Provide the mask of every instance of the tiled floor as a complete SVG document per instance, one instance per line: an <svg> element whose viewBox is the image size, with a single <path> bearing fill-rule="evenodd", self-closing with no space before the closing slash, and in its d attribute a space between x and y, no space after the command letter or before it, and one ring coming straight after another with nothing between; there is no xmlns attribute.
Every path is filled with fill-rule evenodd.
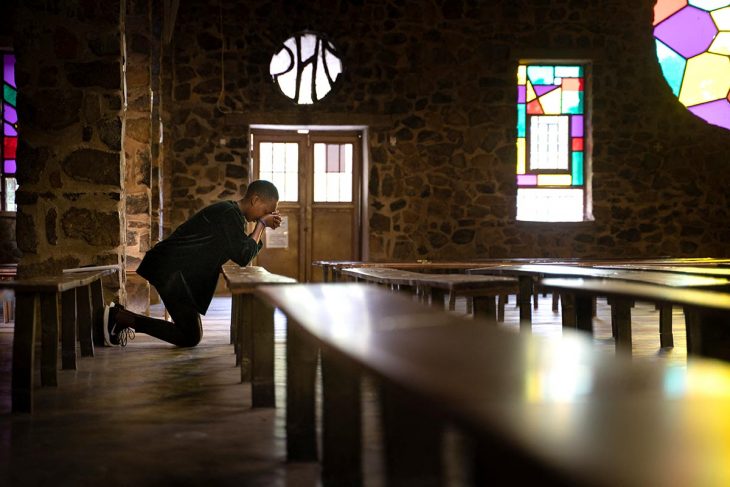
<svg viewBox="0 0 730 487"><path fill-rule="evenodd" d="M156 485L319 486L319 468L313 464L286 464L284 450L284 340L285 321L279 313L276 320L276 351L277 409L251 409L249 386L240 383L229 338L230 298L216 297L204 322L205 335L201 344L193 349L178 349L140 334L125 349L109 348L97 350L97 357L80 359L79 371L60 371L58 388L37 388L33 415L10 414L10 367L12 327L0 325L0 486L51 486L137 486ZM651 306L640 304L633 310L635 360L658 360L681 364L686 362L683 317L678 309L674 314L675 349L660 351L658 343L658 313ZM363 396L366 486L383 486L378 425L373 388L366 385ZM534 318L534 334L558 337L561 332L559 315L552 312L550 297L543 297ZM607 306L599 301L594 337L597 349L613 350ZM503 326L517 330L518 314L512 295ZM465 478L457 462L452 462L448 471L449 485L461 485ZM450 435L449 458L459 448L458 436ZM459 301L456 312L464 312L465 304Z"/></svg>

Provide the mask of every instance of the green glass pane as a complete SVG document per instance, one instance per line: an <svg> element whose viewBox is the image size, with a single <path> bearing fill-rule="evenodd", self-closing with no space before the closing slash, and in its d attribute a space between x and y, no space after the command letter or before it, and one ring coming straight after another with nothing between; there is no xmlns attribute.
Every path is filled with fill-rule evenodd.
<svg viewBox="0 0 730 487"><path fill-rule="evenodd" d="M569 78L577 78L582 77L582 66L555 66L555 76L562 78L568 77Z"/></svg>
<svg viewBox="0 0 730 487"><path fill-rule="evenodd" d="M582 151L578 152L572 152L572 185L577 186L583 185L583 152Z"/></svg>
<svg viewBox="0 0 730 487"><path fill-rule="evenodd" d="M528 66L527 71L528 79L534 84L543 84L550 85L554 84L554 66Z"/></svg>
<svg viewBox="0 0 730 487"><path fill-rule="evenodd" d="M658 60L664 76L673 92L675 96L679 95L680 90L687 62L683 57L668 47L660 41L656 39L656 52Z"/></svg>
<svg viewBox="0 0 730 487"><path fill-rule="evenodd" d="M7 84L5 84L4 87L4 100L8 103L14 107L18 106L16 104L16 99L17 91Z"/></svg>
<svg viewBox="0 0 730 487"><path fill-rule="evenodd" d="M525 104L517 104L517 137L525 137L525 122L526 118L525 111Z"/></svg>
<svg viewBox="0 0 730 487"><path fill-rule="evenodd" d="M562 96L562 113L567 114L571 114L578 115L583 113L583 103L584 91L563 91Z"/></svg>

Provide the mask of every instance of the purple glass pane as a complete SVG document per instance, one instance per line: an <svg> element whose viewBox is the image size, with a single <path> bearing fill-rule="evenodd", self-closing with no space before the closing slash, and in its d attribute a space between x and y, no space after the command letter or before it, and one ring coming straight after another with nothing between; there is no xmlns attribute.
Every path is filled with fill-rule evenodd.
<svg viewBox="0 0 730 487"><path fill-rule="evenodd" d="M656 26L654 36L666 44L685 58L690 58L707 50L717 33L717 29L709 13L691 6L687 6Z"/></svg>
<svg viewBox="0 0 730 487"><path fill-rule="evenodd" d="M15 174L16 172L16 160L12 159L14 160L5 160L4 163L4 172L7 174Z"/></svg>
<svg viewBox="0 0 730 487"><path fill-rule="evenodd" d="M326 172L331 173L341 172L339 170L340 165L339 158L339 149L338 145L333 145L327 144L327 157Z"/></svg>
<svg viewBox="0 0 730 487"><path fill-rule="evenodd" d="M8 104L4 104L3 108L5 121L9 122L13 124L17 123L17 112L15 108Z"/></svg>
<svg viewBox="0 0 730 487"><path fill-rule="evenodd" d="M521 175L517 175L517 186L537 186L537 176L533 174L523 174Z"/></svg>
<svg viewBox="0 0 730 487"><path fill-rule="evenodd" d="M538 97L555 89L559 87L559 85L534 85L533 87Z"/></svg>
<svg viewBox="0 0 730 487"><path fill-rule="evenodd" d="M4 123L4 135L7 136L16 136L18 135L16 130L10 124L6 123Z"/></svg>
<svg viewBox="0 0 730 487"><path fill-rule="evenodd" d="M572 115L571 118L571 137L583 137L584 133L584 126L583 128L584 123L582 115Z"/></svg>
<svg viewBox="0 0 730 487"><path fill-rule="evenodd" d="M15 81L15 72L14 68L15 62L15 56L11 54L7 54L3 56L4 58L4 68L3 66L4 74L4 80L14 88L18 88Z"/></svg>
<svg viewBox="0 0 730 487"><path fill-rule="evenodd" d="M730 130L730 100L726 99L722 99L699 105L688 107L691 112L711 124L719 126L724 128Z"/></svg>
<svg viewBox="0 0 730 487"><path fill-rule="evenodd" d="M525 103L526 99L526 86L524 85L520 85L516 88L518 88L517 103Z"/></svg>

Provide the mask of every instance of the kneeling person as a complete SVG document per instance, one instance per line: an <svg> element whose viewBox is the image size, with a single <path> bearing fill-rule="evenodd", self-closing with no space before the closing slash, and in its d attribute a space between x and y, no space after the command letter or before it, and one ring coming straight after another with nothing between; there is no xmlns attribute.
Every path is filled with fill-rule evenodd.
<svg viewBox="0 0 730 487"><path fill-rule="evenodd" d="M155 287L171 317L172 322L134 313L117 304L113 304L104 310L104 337L106 345L125 345L134 332L147 334L181 347L192 347L198 344L202 337L201 314L205 315L213 297L222 265L231 260L241 266L247 265L262 248L261 236L265 227L278 228L282 222L277 208L279 196L276 187L268 181L258 180L250 184L244 197L238 201L223 201L207 206L178 227L170 236L158 243L148 251L139 266L137 273ZM246 222L255 222L256 226L250 234L245 233Z"/></svg>

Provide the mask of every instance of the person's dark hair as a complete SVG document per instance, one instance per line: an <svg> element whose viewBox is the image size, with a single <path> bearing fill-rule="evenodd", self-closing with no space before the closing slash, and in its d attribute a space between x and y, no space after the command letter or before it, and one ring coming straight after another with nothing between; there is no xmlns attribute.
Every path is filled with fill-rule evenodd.
<svg viewBox="0 0 730 487"><path fill-rule="evenodd" d="M257 180L250 183L247 189L245 196L247 198L257 195L263 199L279 201L279 193L274 184L266 180Z"/></svg>

